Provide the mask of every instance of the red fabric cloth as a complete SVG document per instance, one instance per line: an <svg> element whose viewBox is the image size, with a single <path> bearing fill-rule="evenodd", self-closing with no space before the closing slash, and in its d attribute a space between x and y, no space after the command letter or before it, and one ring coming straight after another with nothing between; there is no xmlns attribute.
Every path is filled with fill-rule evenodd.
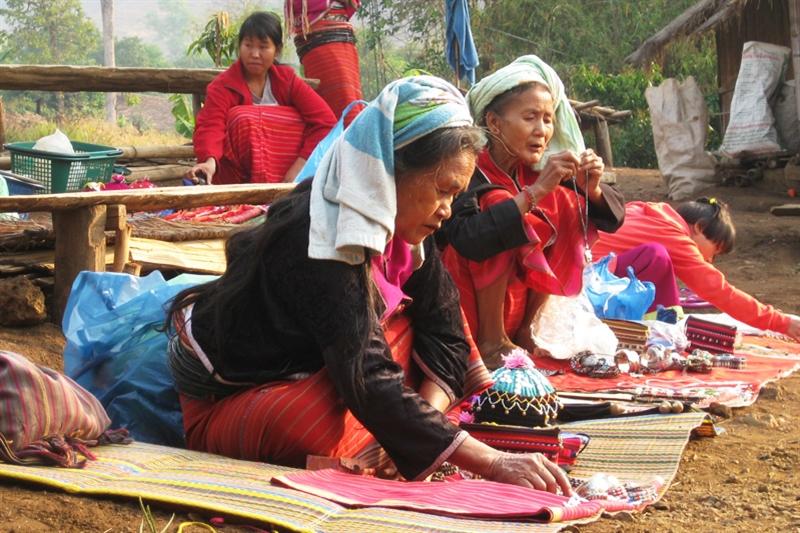
<svg viewBox="0 0 800 533"><path fill-rule="evenodd" d="M577 198L573 190L563 187L559 187L540 201L536 212L525 214L523 218L531 242L517 249L504 252L482 262L471 261L461 256L450 246L445 249L443 260L460 291L464 311L472 331L478 331L477 307L475 301L475 291L487 287L510 269L512 270L506 295L504 314L506 334L513 337L523 318L529 289L543 294L574 295L581 291L584 256L584 241L578 209L579 202L584 210L584 198ZM485 192L480 198L480 209L485 210L516 195L520 190L516 182L495 164L488 152L484 151L478 158L478 167L491 183L503 187ZM538 173L520 164L516 174L522 187L535 183ZM590 222L589 237L591 241L596 235L596 231Z"/></svg>
<svg viewBox="0 0 800 533"><path fill-rule="evenodd" d="M558 522L598 516L603 510L606 502L588 501L567 505L570 498L539 490L483 480L460 480L440 483L395 481L350 474L331 469L292 473L272 478L272 483L319 496L350 507L384 507L451 516L505 520L519 519ZM615 510L636 509L634 504L615 504Z"/></svg>
<svg viewBox="0 0 800 533"><path fill-rule="evenodd" d="M234 64L215 78L207 87L205 103L197 118L193 140L195 153L199 161L204 161L211 156L219 162L223 154L229 113L232 108L243 105L252 105L252 96L245 80L241 63L237 60ZM324 138L336 122L335 116L323 99L288 66L275 63L269 70L271 89L279 105L296 108L305 125L302 144L299 151L299 157L307 158L322 138Z"/></svg>
<svg viewBox="0 0 800 533"><path fill-rule="evenodd" d="M305 126L301 116L293 107L283 106L267 106L244 105L231 108L228 114L223 156L218 161L218 170L213 179L214 184L257 183L281 183L287 171L297 159L302 146Z"/></svg>
<svg viewBox="0 0 800 533"><path fill-rule="evenodd" d="M200 400L180 395L187 447L240 459L265 461L294 466L304 466L307 454L334 457L359 458L376 467L388 465L388 457L372 436L344 405L324 368L309 377L295 381L285 381L261 385L215 402L210 400ZM425 371L412 362L413 334L410 319L402 314L395 314L385 322L384 331L394 359L405 369L407 386L416 387L421 383ZM473 350L470 355L465 388L471 394L490 385L484 378L487 374L471 336L467 333L467 338Z"/></svg>
<svg viewBox="0 0 800 533"><path fill-rule="evenodd" d="M653 242L662 244L668 252L672 261L676 277L699 296L734 318L757 328L786 333L790 323L789 317L729 284L723 273L718 270L704 257L691 237L690 228L679 214L668 204L637 201L626 203L625 221L622 227L613 234L601 232L592 249L596 260L613 252L619 254L642 244Z"/></svg>

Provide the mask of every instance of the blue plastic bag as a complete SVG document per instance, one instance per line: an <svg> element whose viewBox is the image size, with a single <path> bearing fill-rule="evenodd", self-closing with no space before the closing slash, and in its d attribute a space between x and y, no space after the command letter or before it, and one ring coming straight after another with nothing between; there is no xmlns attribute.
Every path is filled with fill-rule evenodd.
<svg viewBox="0 0 800 533"><path fill-rule="evenodd" d="M173 446L184 446L182 415L166 356L168 339L167 332L161 331L165 318L165 304L181 290L215 278L211 276L183 274L167 282L157 270L144 278L114 273L81 272L74 282L65 311L62 327L67 342L64 353L65 373L96 396L105 408L115 427L126 427L136 440Z"/></svg>
<svg viewBox="0 0 800 533"><path fill-rule="evenodd" d="M595 313L599 318L637 320L641 320L655 299L655 285L651 282L637 280L633 268L629 266L627 270L628 278L619 278L609 270L608 265L614 254L612 253L596 263L587 267L584 273L584 289L594 308Z"/></svg>
<svg viewBox="0 0 800 533"><path fill-rule="evenodd" d="M314 176L326 152L341 135L344 131L344 120L355 105L360 104L367 105L367 102L363 100L353 100L344 110L341 116L335 126L331 130L318 144L312 152L305 164L295 179L295 183L299 183Z"/></svg>

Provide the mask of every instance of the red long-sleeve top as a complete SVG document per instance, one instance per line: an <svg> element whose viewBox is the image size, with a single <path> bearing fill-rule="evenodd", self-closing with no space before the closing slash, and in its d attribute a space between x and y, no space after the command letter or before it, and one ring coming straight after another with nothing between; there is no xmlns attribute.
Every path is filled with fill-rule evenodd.
<svg viewBox="0 0 800 533"><path fill-rule="evenodd" d="M596 260L613 252L619 254L642 244L653 242L662 244L668 252L673 263L676 277L702 298L736 319L757 328L787 333L791 318L768 305L764 304L728 283L724 275L705 259L692 238L690 228L684 220L669 204L634 201L626 204L625 222L615 234L599 232L599 238L593 246L592 250Z"/></svg>
<svg viewBox="0 0 800 533"><path fill-rule="evenodd" d="M238 60L215 78L207 87L205 103L197 117L193 140L195 155L200 162L212 157L218 161L222 158L228 112L232 107L240 105L253 105L252 96L246 82L241 62ZM336 122L336 118L327 103L287 65L273 64L268 73L272 92L279 105L294 107L300 114L306 124L301 148L297 156L307 159L315 147L327 134Z"/></svg>

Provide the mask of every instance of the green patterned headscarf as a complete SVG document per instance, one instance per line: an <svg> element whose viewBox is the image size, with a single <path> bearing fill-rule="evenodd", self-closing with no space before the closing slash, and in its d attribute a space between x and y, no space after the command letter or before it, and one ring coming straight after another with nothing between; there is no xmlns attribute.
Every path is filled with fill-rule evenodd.
<svg viewBox="0 0 800 533"><path fill-rule="evenodd" d="M566 96L564 86L558 75L549 65L536 55L526 55L518 58L510 64L485 77L471 88L466 96L472 114L477 124L485 124L485 108L498 96L524 83L537 82L548 87L554 99L555 119L555 127L554 134L539 165L543 166L550 154L566 150L579 154L585 150L585 144L574 112Z"/></svg>

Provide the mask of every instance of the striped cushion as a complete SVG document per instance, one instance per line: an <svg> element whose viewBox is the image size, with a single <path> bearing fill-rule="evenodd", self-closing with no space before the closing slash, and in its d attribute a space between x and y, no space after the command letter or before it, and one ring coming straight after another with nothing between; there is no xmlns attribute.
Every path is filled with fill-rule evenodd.
<svg viewBox="0 0 800 533"><path fill-rule="evenodd" d="M110 421L103 407L95 397L71 379L49 368L38 366L19 354L0 350L0 436L9 444L12 451L17 452L40 440L51 437L86 440L97 439L110 425Z"/></svg>

